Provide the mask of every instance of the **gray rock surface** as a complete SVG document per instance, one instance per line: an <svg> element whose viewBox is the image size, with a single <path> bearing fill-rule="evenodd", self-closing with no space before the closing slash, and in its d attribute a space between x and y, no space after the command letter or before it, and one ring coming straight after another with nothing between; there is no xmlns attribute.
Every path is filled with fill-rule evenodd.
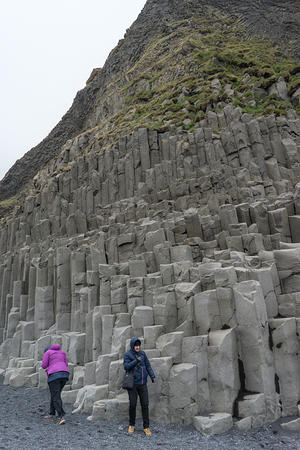
<svg viewBox="0 0 300 450"><path fill-rule="evenodd" d="M123 355L132 337L139 336L157 375L156 383L149 385L151 418L160 422L195 426L202 433L215 434L227 431L237 422L236 428L248 430L298 413L300 397L299 377L300 295L300 237L298 228L300 209L300 119L294 110L285 110L285 115L255 117L232 105L233 85L225 85L226 102L219 102L217 112L208 107L207 118L199 120L190 130L173 126L161 132L141 127L109 141L103 140L98 126L123 108L122 74L139 61L152 38L173 33L170 23L203 16L209 6L243 20L249 33L263 31L276 38L298 36L297 17L293 12L295 0L286 1L284 11L280 1L252 0L243 6L239 0L163 1L148 0L139 18L109 57L103 69L95 72L67 115L39 148L39 162L33 170L41 169L48 158L55 156L47 166L37 172L18 208L0 222L0 368L4 370L4 384L13 387L46 387L46 378L41 362L46 345L60 344L68 355L71 374L64 396L65 400L73 403L74 411L87 413L91 422L124 420L128 414L128 397L121 387L123 372ZM0 184L0 199L16 189L17 165ZM286 80L280 79L269 88L269 95L288 100ZM175 96L188 112L190 90L186 87ZM210 77L214 95L221 95L223 87L219 78ZM24 160L33 165L36 155L34 150ZM67 121L78 113L76 129ZM82 100L78 112L75 104ZM258 14L262 7L267 14Z"/></svg>
<svg viewBox="0 0 300 450"><path fill-rule="evenodd" d="M267 36L283 44L285 49L291 43L297 56L300 52L298 1L294 0L285 1L283 5L281 0L251 0L245 5L238 0L232 0L228 2L224 0L195 0L184 2L180 0L174 0L171 5L167 0L148 0L138 18L127 31L125 36L111 53L102 69L97 68L93 70L84 88L78 92L71 107L62 119L44 140L37 146L26 153L24 157L17 161L0 182L0 200L11 197L32 180L36 173L47 165L53 157L57 156L63 147L70 153L76 153L87 146L87 137L83 133L87 126L90 129L119 111L123 105L124 99L115 93L115 81L138 61L147 46L155 36L164 37L173 32L173 28L168 23L178 22L189 17L204 17L209 7L215 8L220 15L225 13L234 18L241 18L249 34ZM143 129L137 136L142 145L141 159L142 169L149 169L150 158ZM72 141L77 135L76 148L70 149ZM282 95L281 84L274 89ZM292 100L297 104L297 94ZM286 98L286 91L282 97ZM119 175L123 175L122 170Z"/></svg>
<svg viewBox="0 0 300 450"><path fill-rule="evenodd" d="M5 371L5 383L12 386L45 387L46 377L40 366L44 346L59 343L68 354L71 372L66 398L74 403L75 410L88 412L93 420L105 419L112 420L127 418L128 399L121 388L123 370L122 358L132 336L139 336L157 373L157 383L149 386L150 395L156 400L150 411L153 419L172 423L193 424L194 418L219 413L247 421L236 426L242 428L257 427L281 417L296 415L299 398L299 322L300 318L299 245L293 220L298 218L297 154L300 140L299 119L291 114L282 125L282 119L266 118L264 122L251 117L249 129L242 120L240 110L229 106L223 112L234 118L215 139L226 149L215 174L209 164L210 146L206 147L206 161L199 169L200 153L194 145L201 133L203 143L211 143L211 130L206 127L187 133L175 130L171 134L157 133L155 149L160 162L152 163L153 137L147 129L140 129L103 153L95 148L73 160L70 152L78 145L76 138L64 157L73 169L58 176L54 165L46 177L42 172L37 176L39 191L25 199L24 211L0 226L0 365ZM272 150L271 164L268 155L270 179L264 184L265 165L256 165L255 143L262 140L260 125L264 136L272 140L274 132L282 146ZM148 180L141 195L138 184L154 171L168 174L169 184L190 185L189 195L182 189L170 189L170 200L154 198L153 193L165 188L164 177ZM111 187L109 173L124 163L132 175L132 183L115 182ZM225 181L221 171L228 171L253 193L245 202L240 188ZM277 185L277 169L289 179L289 191L283 192ZM91 200L88 194L96 175L99 183ZM192 171L184 170L191 154L194 159ZM54 213L58 220L56 225L44 221ZM184 149L183 159L176 157L177 148ZM190 189L195 178L199 184L199 190ZM66 189L71 177L73 188ZM235 147L226 147L229 140Z"/></svg>

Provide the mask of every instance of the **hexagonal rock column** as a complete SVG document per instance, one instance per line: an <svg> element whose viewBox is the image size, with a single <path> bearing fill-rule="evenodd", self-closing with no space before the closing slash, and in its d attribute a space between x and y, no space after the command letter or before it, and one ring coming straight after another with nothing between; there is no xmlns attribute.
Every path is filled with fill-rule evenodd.
<svg viewBox="0 0 300 450"><path fill-rule="evenodd" d="M172 357L161 357L159 358L152 358L150 362L156 376L155 383L148 383L149 395L150 402L149 403L150 415L156 420L162 423L167 423L169 414L169 385L170 371L172 367Z"/></svg>
<svg viewBox="0 0 300 450"><path fill-rule="evenodd" d="M127 312L127 307L126 303L127 299L127 283L128 275L115 275L111 277L111 297L112 313ZM101 293L101 286L100 291Z"/></svg>
<svg viewBox="0 0 300 450"><path fill-rule="evenodd" d="M297 215L293 216L289 216L289 221L292 239L292 242L295 243L300 243L300 215Z"/></svg>
<svg viewBox="0 0 300 450"><path fill-rule="evenodd" d="M234 205L230 204L224 204L219 207L219 215L221 223L222 229L223 230L227 230L229 229L229 225L238 223L238 219L236 209Z"/></svg>
<svg viewBox="0 0 300 450"><path fill-rule="evenodd" d="M111 303L111 277L115 275L116 275L116 271L115 267L110 265L104 264L99 264L99 268L100 288L100 305L110 305Z"/></svg>
<svg viewBox="0 0 300 450"><path fill-rule="evenodd" d="M130 326L126 326L124 327L118 327L113 329L112 341L111 350L112 353L118 353L120 358L124 357L123 356L125 351L126 341L132 337L132 327Z"/></svg>
<svg viewBox="0 0 300 450"><path fill-rule="evenodd" d="M279 277L281 282L282 290L283 293L286 294L300 291L300 248L295 248L293 249L275 250L274 255Z"/></svg>
<svg viewBox="0 0 300 450"><path fill-rule="evenodd" d="M286 208L282 208L271 211L268 212L271 234L280 233L281 237L282 242L291 242L291 234L289 222L288 213Z"/></svg>
<svg viewBox="0 0 300 450"><path fill-rule="evenodd" d="M19 322L20 318L19 312L18 308L11 308L9 314L8 313L6 332L6 339L11 338L12 338L16 330L16 328Z"/></svg>
<svg viewBox="0 0 300 450"><path fill-rule="evenodd" d="M85 341L86 337L85 333L81 333L71 332L70 334L69 332L70 340L68 352L68 356L70 361L71 362L78 365L83 365L84 363L85 345Z"/></svg>
<svg viewBox="0 0 300 450"><path fill-rule="evenodd" d="M114 325L115 318L114 315L110 314L104 314L102 317L102 354L107 354L111 353L112 338Z"/></svg>
<svg viewBox="0 0 300 450"><path fill-rule="evenodd" d="M277 403L278 401L275 388L275 373L273 363L273 356L269 346L269 332L268 328L266 307L261 286L257 281L246 281L233 286L237 321L237 335L239 346L239 356L244 368L245 378L245 389L252 392L259 392L265 394L267 420L276 420L277 416Z"/></svg>
<svg viewBox="0 0 300 450"><path fill-rule="evenodd" d="M297 334L296 323L295 318L290 318L286 319L274 319L269 321L269 325L272 332L273 350L276 374L278 378L278 381L282 406L282 416L294 416L298 414L298 402L300 398L300 363L298 355L299 351L299 342Z"/></svg>
<svg viewBox="0 0 300 450"><path fill-rule="evenodd" d="M278 312L278 304L275 292L274 282L272 278L272 269L269 267L265 267L258 269L253 269L249 274L250 278L259 282L261 286L264 296L266 307L268 318L272 318L277 316Z"/></svg>
<svg viewBox="0 0 300 450"><path fill-rule="evenodd" d="M142 277L129 277L127 280L127 307L128 313L133 314L135 308L139 306L142 306L144 302L144 278Z"/></svg>
<svg viewBox="0 0 300 450"><path fill-rule="evenodd" d="M11 270L7 268L4 268L3 271L2 283L0 295L1 295L0 302L0 331L4 330L5 326L5 322L8 314L9 312L6 307L7 303L7 295L9 295L10 290L10 286ZM2 342L2 334L1 332L0 342Z"/></svg>
<svg viewBox="0 0 300 450"><path fill-rule="evenodd" d="M237 347L235 331L236 330L231 329L227 330L223 330L210 332L208 342L209 342L208 351L208 379L212 410L216 412L227 412L232 414L233 412L234 403L238 395L240 387L237 353Z"/></svg>
<svg viewBox="0 0 300 450"><path fill-rule="evenodd" d="M162 356L169 356L173 357L174 363L178 363L182 362L182 343L184 332L175 332L162 335L158 338L156 344L156 348L160 350Z"/></svg>
<svg viewBox="0 0 300 450"><path fill-rule="evenodd" d="M184 337L182 347L182 359L183 363L191 363L197 365L197 393L198 413L208 413L211 409L210 392L208 382L208 354L207 350L208 346L208 335L203 335L199 336Z"/></svg>
<svg viewBox="0 0 300 450"><path fill-rule="evenodd" d="M101 354L102 346L102 317L101 306L96 306L92 314L92 334L93 338L92 347L92 357L94 361L97 360L98 356Z"/></svg>
<svg viewBox="0 0 300 450"><path fill-rule="evenodd" d="M233 267L217 268L214 274L216 288L216 292L220 314L221 320L221 326L227 325L225 326L232 328L236 326L236 322L234 302L233 296L232 285L237 282L237 276L236 271Z"/></svg>
<svg viewBox="0 0 300 450"><path fill-rule="evenodd" d="M178 323L177 320L177 312L176 299L174 291L168 291L168 288L159 288L153 297L153 305L154 317L155 325L164 325L166 332L176 329Z"/></svg>
<svg viewBox="0 0 300 450"><path fill-rule="evenodd" d="M54 316L54 305L53 290L53 286L46 286L44 287L36 287L35 300L35 313L34 317L35 325L35 330L36 338L40 337L42 331L49 329L53 325L55 321Z"/></svg>
<svg viewBox="0 0 300 450"><path fill-rule="evenodd" d="M109 369L111 362L116 361L117 361L119 357L118 353L110 353L112 354L100 355L96 363L95 374L95 379L96 385L108 385L109 379Z"/></svg>
<svg viewBox="0 0 300 450"><path fill-rule="evenodd" d="M66 331L70 330L71 322L71 283L70 260L70 250L65 247L61 247L57 249L56 255L57 275L57 285L56 308L56 316L57 330Z"/></svg>
<svg viewBox="0 0 300 450"><path fill-rule="evenodd" d="M178 326L188 322L191 324L192 332L191 334L194 335L195 334L194 323L194 297L193 299L194 294L200 292L201 288L201 284L199 280L197 283L187 283L189 282L181 283L177 283L175 286L175 291L176 299L178 314Z"/></svg>
<svg viewBox="0 0 300 450"><path fill-rule="evenodd" d="M109 367L109 397L111 398L116 396L116 395L124 393L124 390L122 390L122 382L124 374L123 359L118 359L120 360L112 361Z"/></svg>
<svg viewBox="0 0 300 450"><path fill-rule="evenodd" d="M133 334L134 336L138 336L143 334L143 330L145 326L153 326L154 317L153 314L153 308L152 308L148 306L139 306L134 309L131 320L133 330Z"/></svg>
<svg viewBox="0 0 300 450"><path fill-rule="evenodd" d="M156 325L152 326L145 326L144 329L144 337L145 341L144 346L145 349L152 349L156 348L156 342L158 338L164 331L164 327L161 325Z"/></svg>
<svg viewBox="0 0 300 450"><path fill-rule="evenodd" d="M193 417L198 413L197 394L197 367L195 364L183 363L182 364L174 365L170 371L169 388L169 396L170 414L171 422L176 423L183 423L188 424L192 423Z"/></svg>
<svg viewBox="0 0 300 450"><path fill-rule="evenodd" d="M208 330L217 330L221 328L221 316L216 290L209 290L195 294L193 304L194 302L194 318L197 331L197 335L207 334Z"/></svg>

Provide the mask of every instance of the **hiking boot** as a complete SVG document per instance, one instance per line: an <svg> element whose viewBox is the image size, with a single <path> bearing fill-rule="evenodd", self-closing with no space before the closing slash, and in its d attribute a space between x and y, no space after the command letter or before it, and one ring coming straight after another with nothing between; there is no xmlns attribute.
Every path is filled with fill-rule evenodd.
<svg viewBox="0 0 300 450"><path fill-rule="evenodd" d="M150 430L150 428L146 428L145 427L144 432L146 436L151 436L152 434Z"/></svg>
<svg viewBox="0 0 300 450"><path fill-rule="evenodd" d="M129 426L128 430L128 434L133 434L134 432L135 427L133 426Z"/></svg>

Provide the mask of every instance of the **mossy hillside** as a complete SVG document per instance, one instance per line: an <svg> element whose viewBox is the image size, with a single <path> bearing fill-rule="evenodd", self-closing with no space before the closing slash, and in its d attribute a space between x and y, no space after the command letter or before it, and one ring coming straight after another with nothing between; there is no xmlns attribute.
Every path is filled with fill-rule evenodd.
<svg viewBox="0 0 300 450"><path fill-rule="evenodd" d="M123 107L115 114L100 122L96 127L86 129L84 133L93 136L84 152L93 147L93 141L97 140L97 147L105 151L106 147L118 142L120 136L130 134L135 127L145 127L159 131L167 131L172 126L181 126L188 130L197 126L210 110L219 112L228 102L241 107L244 112L258 116L266 114L284 114L287 109L295 108L290 101L283 101L272 95L266 95L260 98L255 95L255 89L268 90L281 76L285 79L290 97L300 86L300 65L281 50L278 44L268 40L250 39L244 31L242 23L234 22L226 17L208 13L208 17L201 19L190 19L168 25L169 33L163 37L157 36L148 46L139 60L123 75L106 85L106 97L118 96ZM0 213L2 217L19 203L14 196L0 203ZM60 166L57 172L69 172L70 166ZM213 86L214 79L219 79L220 89L216 90ZM35 196L35 188L30 194Z"/></svg>
<svg viewBox="0 0 300 450"><path fill-rule="evenodd" d="M12 217L8 214L16 207L20 204L20 199L18 195L16 195L4 200L0 201L0 222L6 221L10 219Z"/></svg>
<svg viewBox="0 0 300 450"><path fill-rule="evenodd" d="M282 76L288 85L289 96L293 94L300 85L300 68L296 61L284 53L278 45L268 40L249 39L244 32L242 24L223 17L211 17L206 19L184 21L170 25L171 32L166 36L154 40L137 63L127 72L126 77L129 81L121 87L114 86L120 97L124 97L124 108L109 119L99 124L98 128L103 136L129 133L134 127L145 126L151 129L165 130L172 124L176 126L192 127L207 114L208 110L219 110L227 103L231 102L242 107L243 111L258 115L273 113L277 115L284 114L287 109L294 108L290 101L284 101L266 93L262 99L255 96L255 88L267 90ZM219 92L213 89L211 81L217 78L222 85ZM227 91L233 90L233 94Z"/></svg>

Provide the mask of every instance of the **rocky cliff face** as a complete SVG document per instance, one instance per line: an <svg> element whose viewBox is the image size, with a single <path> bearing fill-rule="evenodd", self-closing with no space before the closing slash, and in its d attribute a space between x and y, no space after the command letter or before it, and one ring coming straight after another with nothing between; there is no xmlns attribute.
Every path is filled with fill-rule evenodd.
<svg viewBox="0 0 300 450"><path fill-rule="evenodd" d="M131 79L130 71L143 55L150 43L174 33L174 24L184 20L207 17L209 11L213 15L213 22L220 20L220 14L242 22L249 36L263 36L275 39L296 56L300 56L300 12L297 0L282 1L278 0L251 0L246 3L240 0L233 0L229 2L222 0L183 0L149 0L138 18L115 49L111 53L102 70L95 70L88 81L87 86L78 93L72 106L59 123L40 144L26 153L24 157L17 161L0 182L0 201L7 199L15 195L26 186L40 169L44 168L51 159L60 153L63 144L88 128L96 126L112 115L122 110L124 106L124 100L118 89Z"/></svg>
<svg viewBox="0 0 300 450"><path fill-rule="evenodd" d="M250 40L246 37L257 25L254 19L256 1L243 9L241 2L231 3L232 13L226 15L221 2L179 2L149 1L125 39L112 54L101 72L96 70L88 81L94 113L86 116L87 130L68 140L57 155L36 176L26 192L26 198L0 226L0 365L5 372L5 382L15 386L46 386L46 378L39 365L46 345L60 343L70 359L71 377L63 399L74 404L77 412L88 412L93 420L123 418L128 414L128 399L121 386L123 372L122 357L131 337L139 335L157 376L157 382L150 386L151 416L159 421L191 423L201 432L211 434L228 430L233 424L242 429L258 426L282 416L297 415L300 398L299 351L300 171L299 66L272 41ZM231 19L237 12L247 18L247 28ZM273 2L260 2L269 21L268 9ZM138 39L148 28L149 32L140 47ZM162 11L168 18L168 22L160 20Z"/></svg>

